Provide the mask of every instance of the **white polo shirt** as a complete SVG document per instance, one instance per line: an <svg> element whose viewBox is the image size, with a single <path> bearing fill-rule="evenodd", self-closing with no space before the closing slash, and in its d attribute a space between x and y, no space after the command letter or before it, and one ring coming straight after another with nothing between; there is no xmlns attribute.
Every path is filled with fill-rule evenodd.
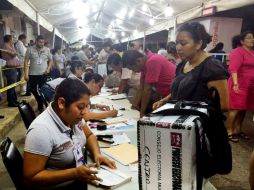
<svg viewBox="0 0 254 190"><path fill-rule="evenodd" d="M130 70L127 68L122 68L122 72L121 79L128 79L128 83L129 87L134 88L138 89L137 88L139 87L140 83L140 81L141 73L136 73L131 70Z"/></svg>
<svg viewBox="0 0 254 190"><path fill-rule="evenodd" d="M86 138L82 128L84 124L83 118L78 124L73 126L73 134L71 139L71 128L66 126L61 120L55 112L50 104L47 109L34 120L30 126L26 134L26 138L24 151L27 152L44 156L48 157L48 160L46 164L46 169L53 170L58 170L71 168L76 167L76 163L73 151L74 145L80 143L81 147L85 146L86 142Z"/></svg>
<svg viewBox="0 0 254 190"><path fill-rule="evenodd" d="M45 46L42 48L38 48L35 46L31 46L33 47L28 48L26 52L25 58L30 60L29 75L43 75L43 74L46 70L48 66L48 61L50 61L52 60L52 56L50 52L49 48L45 47Z"/></svg>

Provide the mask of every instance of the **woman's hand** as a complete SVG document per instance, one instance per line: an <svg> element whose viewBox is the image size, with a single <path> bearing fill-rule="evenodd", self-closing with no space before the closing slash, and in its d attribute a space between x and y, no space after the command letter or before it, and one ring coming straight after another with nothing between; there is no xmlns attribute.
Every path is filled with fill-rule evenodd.
<svg viewBox="0 0 254 190"><path fill-rule="evenodd" d="M50 73L50 69L46 69L44 73L42 74L47 75Z"/></svg>
<svg viewBox="0 0 254 190"><path fill-rule="evenodd" d="M118 93L118 90L113 88L111 92L112 92L112 95L114 95Z"/></svg>
<svg viewBox="0 0 254 190"><path fill-rule="evenodd" d="M239 88L238 84L234 84L233 87L234 92L237 93L239 92Z"/></svg>
<svg viewBox="0 0 254 190"><path fill-rule="evenodd" d="M99 168L101 164L103 164L107 166L112 169L116 169L116 165L114 161L110 160L106 157L100 154L95 157L96 167L97 167Z"/></svg>
<svg viewBox="0 0 254 190"><path fill-rule="evenodd" d="M162 100L160 100L154 103L152 109L153 107L153 110L157 109L165 104L166 103Z"/></svg>
<svg viewBox="0 0 254 190"><path fill-rule="evenodd" d="M76 171L77 179L84 182L95 185L97 185L98 182L94 181L96 180L100 181L101 179L96 176L97 172L96 170L89 169L92 167L96 167L96 164L89 164L87 165L82 165L76 168L75 167Z"/></svg>
<svg viewBox="0 0 254 190"><path fill-rule="evenodd" d="M96 108L101 110L104 111L109 111L110 109L110 107L106 105L96 104L95 105Z"/></svg>
<svg viewBox="0 0 254 190"><path fill-rule="evenodd" d="M107 111L107 115L106 113L107 117L116 117L118 113L118 111L114 109L112 110Z"/></svg>

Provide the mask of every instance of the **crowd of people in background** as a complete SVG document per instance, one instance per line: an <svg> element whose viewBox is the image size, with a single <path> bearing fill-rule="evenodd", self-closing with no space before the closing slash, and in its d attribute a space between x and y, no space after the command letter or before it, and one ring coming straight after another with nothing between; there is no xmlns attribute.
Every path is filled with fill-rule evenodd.
<svg viewBox="0 0 254 190"><path fill-rule="evenodd" d="M228 111L227 127L229 140L236 143L241 139L249 140L249 136L242 131L242 123L247 110L254 110L254 41L253 33L248 31L232 38L232 50L229 57L229 65L226 64L226 57L223 49L224 45L221 41L210 51L205 50L211 41L211 37L206 31L203 25L194 22L183 24L178 31L175 42L160 43L156 54L147 49L141 47L137 41L130 42L126 51L122 51L118 45L113 45L112 41L106 39L100 51L96 51L93 46L83 45L77 52L68 47L64 50L60 47L56 47L52 50L45 46L45 40L42 36L38 36L34 45L26 48L26 36L21 34L15 44L11 35L4 35L4 45L1 57L6 61L6 67L11 68L4 71L8 86L18 81L23 77L27 82L27 88L21 87L23 95L33 94L37 102L39 111L43 112L44 108L43 101L37 89L44 92L49 101L55 101L54 109L59 110L55 97L56 87L66 78L73 78L80 79L88 89L85 95L94 96L98 95L103 84L112 89L112 93L126 93L132 104L132 109L140 110L140 117L172 100L207 101L208 91L212 86L219 91L221 110L224 112ZM99 119L116 116L118 112L106 105L100 105L86 102L92 108L102 109L105 113L97 113L87 110L84 119ZM18 100L14 87L7 91L8 107L14 107L18 106ZM24 69L12 69L18 66L24 66ZM208 53L217 54L213 56Z"/></svg>
<svg viewBox="0 0 254 190"><path fill-rule="evenodd" d="M48 100L52 100L54 95L54 89L49 85L61 81L56 79L74 76L83 80L87 73L98 73L102 78L106 86L112 88L119 87L111 91L114 93L127 93L128 97L132 100L132 108L140 111L140 117L150 112L154 108L159 106L171 99L205 100L206 91L210 86L214 86L220 91L221 99L221 105L225 107L229 100L229 116L227 122L228 133L231 141L238 142L240 138L248 139L249 137L241 131L241 126L246 110L253 109L253 102L251 99L254 91L252 74L253 70L253 34L248 31L232 38L232 51L229 57L229 69L227 69L225 51L223 51L224 44L220 42L212 49L208 52L215 55L211 57L206 50L206 46L210 41L210 35L205 32L205 28L201 32L202 25L197 23L193 23L180 28L175 42L171 41L167 43L158 43L158 53L153 53L148 49L143 49L138 41L128 42L127 51L123 52L122 47L118 44L113 45L111 40L105 40L100 50L96 52L96 47L87 44L82 46L79 50L68 47L64 48L56 45L51 51L46 45L48 44L42 36L38 36L35 42L31 41L27 47L27 42L26 35L21 34L15 43L11 35L5 35L3 49L6 50L1 52L2 57L6 62L6 70L4 71L7 81L8 86L22 79L22 77L27 81L27 85L22 85L20 89L21 95L28 95L33 94L38 104L38 109L41 113L44 109L43 101L37 89L41 89L46 95L51 90L48 96ZM14 88L10 88L7 92L8 107L16 107L18 104L18 99ZM192 90L197 92L197 98L192 92ZM225 100L224 96L226 97L229 92L229 99ZM190 87L193 86L194 90Z"/></svg>

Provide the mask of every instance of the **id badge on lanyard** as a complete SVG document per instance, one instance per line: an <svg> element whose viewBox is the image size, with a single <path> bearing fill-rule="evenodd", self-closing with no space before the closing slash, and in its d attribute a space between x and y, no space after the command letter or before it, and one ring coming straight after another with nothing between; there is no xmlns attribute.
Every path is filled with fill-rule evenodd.
<svg viewBox="0 0 254 190"><path fill-rule="evenodd" d="M40 65L42 64L41 52L37 50L38 54L37 64Z"/></svg>
<svg viewBox="0 0 254 190"><path fill-rule="evenodd" d="M37 64L40 65L42 64L42 59L39 57L37 61Z"/></svg>
<svg viewBox="0 0 254 190"><path fill-rule="evenodd" d="M84 158L82 151L82 148L80 144L78 143L79 144L74 144L74 148L73 151L76 162L76 167L83 165L84 165L86 164Z"/></svg>

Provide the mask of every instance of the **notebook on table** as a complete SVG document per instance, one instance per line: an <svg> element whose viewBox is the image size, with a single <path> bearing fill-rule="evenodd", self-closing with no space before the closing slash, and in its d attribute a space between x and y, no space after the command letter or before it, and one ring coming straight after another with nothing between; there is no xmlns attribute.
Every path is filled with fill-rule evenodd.
<svg viewBox="0 0 254 190"><path fill-rule="evenodd" d="M93 170L97 170L98 172L98 174L96 174L97 177L102 179L104 181L96 181L99 185L101 187L107 189L114 189L130 181L131 181L132 177L125 174L117 169L110 169L109 167L102 165L101 165L99 170L98 170L95 168L90 168Z"/></svg>
<svg viewBox="0 0 254 190"><path fill-rule="evenodd" d="M108 155L108 156L122 164L126 166L127 165L132 164L138 162L138 151L137 146L136 146L132 144L122 144L108 148L102 150L104 154Z"/></svg>
<svg viewBox="0 0 254 190"><path fill-rule="evenodd" d="M127 96L124 92L123 94L119 94L113 95L108 96L108 99L112 100L116 100L125 99L127 98Z"/></svg>

